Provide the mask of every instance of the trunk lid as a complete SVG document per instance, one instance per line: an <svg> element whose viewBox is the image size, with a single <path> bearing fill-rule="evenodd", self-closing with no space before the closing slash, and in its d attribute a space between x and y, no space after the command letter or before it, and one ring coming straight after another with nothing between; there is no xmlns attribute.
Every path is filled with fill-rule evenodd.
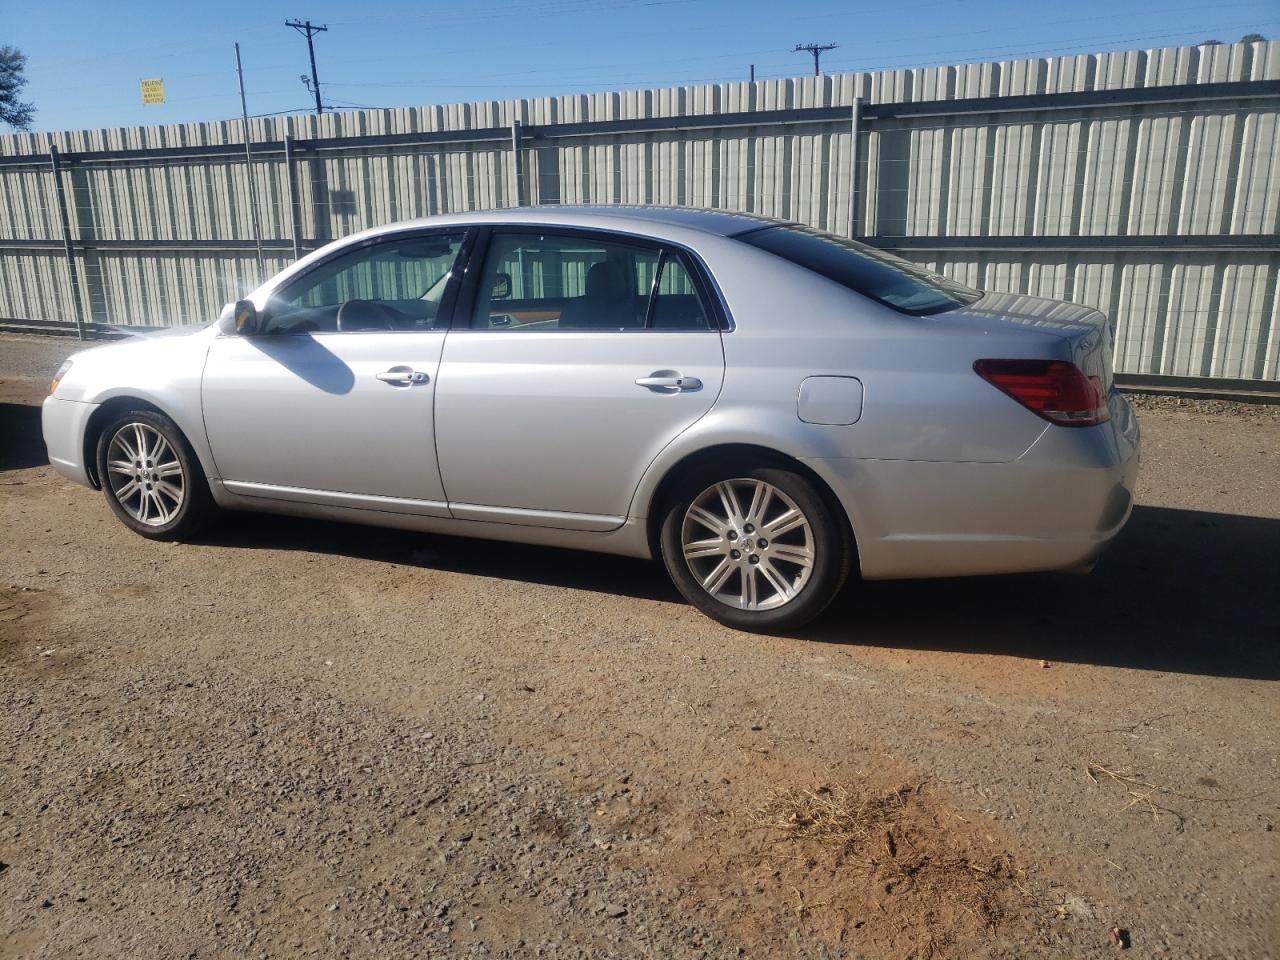
<svg viewBox="0 0 1280 960"><path fill-rule="evenodd" d="M1115 325L1100 311L1094 308L1071 303L1023 295L1000 293L984 293L980 299L969 305L937 316L949 318L964 317L988 327L1021 326L1061 337L1069 345L1071 361L1087 376L1097 378L1108 395L1113 391L1113 348Z"/></svg>

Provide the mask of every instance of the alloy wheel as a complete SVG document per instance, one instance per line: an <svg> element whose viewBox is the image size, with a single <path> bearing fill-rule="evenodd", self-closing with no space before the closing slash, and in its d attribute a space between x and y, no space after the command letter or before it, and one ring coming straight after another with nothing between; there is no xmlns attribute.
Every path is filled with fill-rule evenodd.
<svg viewBox="0 0 1280 960"><path fill-rule="evenodd" d="M681 529L681 544L684 558L695 579L708 594L724 604L747 611L763 611L778 608L794 600L808 583L816 561L815 536L810 522L796 502L772 484L757 479L741 478L717 482L698 495L686 510Z"/></svg>
<svg viewBox="0 0 1280 960"><path fill-rule="evenodd" d="M112 494L121 507L138 522L155 527L164 526L176 517L184 501L186 489L186 478L177 452L166 438L152 426L139 422L131 422L120 427L113 436L108 447L106 467Z"/></svg>

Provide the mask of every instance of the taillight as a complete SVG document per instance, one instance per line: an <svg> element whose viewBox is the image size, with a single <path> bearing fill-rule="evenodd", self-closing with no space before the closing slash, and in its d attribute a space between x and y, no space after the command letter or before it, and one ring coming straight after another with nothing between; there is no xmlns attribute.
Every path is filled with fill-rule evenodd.
<svg viewBox="0 0 1280 960"><path fill-rule="evenodd" d="M983 359L974 362L974 370L985 380L1046 420L1061 426L1086 426L1099 424L1111 419L1104 388L1098 377L1089 377L1073 364L1061 361L1020 359Z"/></svg>

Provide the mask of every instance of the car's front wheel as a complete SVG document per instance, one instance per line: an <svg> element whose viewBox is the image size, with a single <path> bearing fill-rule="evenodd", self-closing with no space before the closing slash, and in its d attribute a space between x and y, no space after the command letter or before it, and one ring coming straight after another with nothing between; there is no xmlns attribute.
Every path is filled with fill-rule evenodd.
<svg viewBox="0 0 1280 960"><path fill-rule="evenodd" d="M798 628L819 615L839 592L851 568L853 549L847 528L808 479L792 471L769 466L701 474L688 480L668 503L661 529L661 551L666 568L679 591L700 610L728 626L755 632L774 632Z"/></svg>
<svg viewBox="0 0 1280 960"><path fill-rule="evenodd" d="M132 410L113 419L98 436L97 452L98 475L110 508L126 526L145 537L161 540L178 540L192 538L205 526L214 506L205 476L195 455L183 434L170 418L152 410Z"/></svg>

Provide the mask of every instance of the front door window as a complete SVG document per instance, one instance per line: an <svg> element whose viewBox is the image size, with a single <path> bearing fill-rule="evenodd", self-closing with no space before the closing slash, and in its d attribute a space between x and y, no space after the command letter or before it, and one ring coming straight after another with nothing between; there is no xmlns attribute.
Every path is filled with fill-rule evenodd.
<svg viewBox="0 0 1280 960"><path fill-rule="evenodd" d="M286 284L269 300L262 332L279 334L386 331L394 332L434 330L442 318L440 313L463 239L462 231L395 238L373 243L339 255Z"/></svg>

